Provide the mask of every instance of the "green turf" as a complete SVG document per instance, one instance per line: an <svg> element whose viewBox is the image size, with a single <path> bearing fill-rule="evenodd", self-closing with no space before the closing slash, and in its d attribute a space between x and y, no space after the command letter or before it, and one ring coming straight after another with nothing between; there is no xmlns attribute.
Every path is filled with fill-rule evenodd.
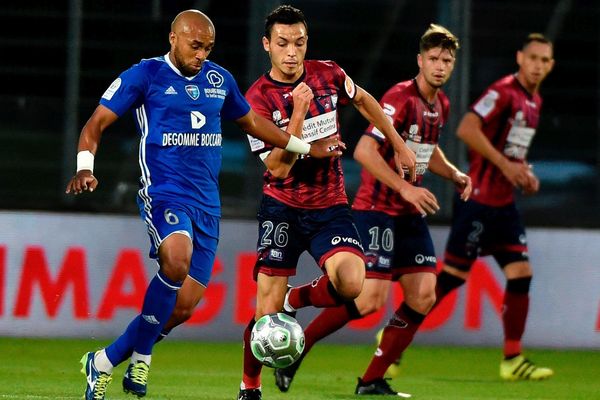
<svg viewBox="0 0 600 400"><path fill-rule="evenodd" d="M391 382L396 390L412 393L414 399L466 400L475 399L600 399L600 351L567 351L533 350L526 354L540 364L551 367L555 370L555 376L547 381L510 383L501 381L497 374L500 353L498 349L450 347L426 347L418 346L409 349L403 357L401 375ZM105 342L86 340L48 340L0 338L0 399L81 399L86 379L80 374L78 361L84 352L104 346ZM167 341L156 347L150 376L148 400L169 399L189 399L232 400L236 398L241 376L241 346L237 344L225 344ZM287 400L356 399L353 393L357 376L362 374L371 357L373 346L356 346L319 344L305 361L288 393L279 393L273 382L272 370L266 368L263 373L263 399L268 400ZM114 380L108 389L107 399L137 399L122 393L121 382L124 366L115 369Z"/></svg>

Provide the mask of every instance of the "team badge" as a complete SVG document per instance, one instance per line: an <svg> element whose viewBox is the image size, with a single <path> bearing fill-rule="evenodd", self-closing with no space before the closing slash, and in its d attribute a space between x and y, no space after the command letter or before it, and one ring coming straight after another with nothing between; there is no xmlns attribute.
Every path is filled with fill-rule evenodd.
<svg viewBox="0 0 600 400"><path fill-rule="evenodd" d="M274 123L278 123L282 118L281 112L278 110L274 110L272 114L272 119Z"/></svg>
<svg viewBox="0 0 600 400"><path fill-rule="evenodd" d="M186 92L193 100L197 100L199 98L200 92L198 86L194 85L186 85L185 88Z"/></svg>

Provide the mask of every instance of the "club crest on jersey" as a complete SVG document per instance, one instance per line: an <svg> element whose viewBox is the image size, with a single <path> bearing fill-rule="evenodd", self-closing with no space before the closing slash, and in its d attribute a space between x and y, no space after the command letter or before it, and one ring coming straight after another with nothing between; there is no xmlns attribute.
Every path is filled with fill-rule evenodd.
<svg viewBox="0 0 600 400"><path fill-rule="evenodd" d="M224 82L224 80L223 76L216 71L212 70L207 73L206 77L208 81L213 87L217 88L221 87Z"/></svg>
<svg viewBox="0 0 600 400"><path fill-rule="evenodd" d="M198 86L194 85L186 85L185 88L186 92L193 100L197 100L199 98L200 92Z"/></svg>
<svg viewBox="0 0 600 400"><path fill-rule="evenodd" d="M420 143L422 138L421 139L421 135L418 134L419 130L419 128L417 124L413 124L409 127L408 138L408 139L418 143Z"/></svg>

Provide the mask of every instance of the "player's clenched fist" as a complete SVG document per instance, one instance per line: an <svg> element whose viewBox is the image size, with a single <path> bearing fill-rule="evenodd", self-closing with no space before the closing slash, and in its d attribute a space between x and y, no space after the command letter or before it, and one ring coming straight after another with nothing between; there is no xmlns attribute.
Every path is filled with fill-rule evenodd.
<svg viewBox="0 0 600 400"><path fill-rule="evenodd" d="M294 109L299 108L305 113L308 112L309 107L311 102L314 97L312 90L305 82L302 82L293 89L292 94Z"/></svg>

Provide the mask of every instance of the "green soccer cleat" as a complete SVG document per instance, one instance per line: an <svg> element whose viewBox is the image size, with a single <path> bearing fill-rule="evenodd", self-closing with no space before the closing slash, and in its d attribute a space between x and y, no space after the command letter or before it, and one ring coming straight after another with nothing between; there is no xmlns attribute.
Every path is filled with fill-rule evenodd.
<svg viewBox="0 0 600 400"><path fill-rule="evenodd" d="M537 366L522 355L520 355L510 359L501 361L500 368L500 377L505 380L511 381L522 380L542 380L551 377L554 373L552 369Z"/></svg>
<svg viewBox="0 0 600 400"><path fill-rule="evenodd" d="M130 363L123 378L123 382L122 383L124 392L127 393L133 394L139 397L144 397L147 392L147 383L149 370L149 366L143 361L138 361L135 363Z"/></svg>
<svg viewBox="0 0 600 400"><path fill-rule="evenodd" d="M99 371L96 368L94 360L95 354L94 352L88 352L83 355L80 361L82 365L81 373L83 373L86 377L86 390L84 396L84 400L104 400L108 384L111 382L112 378L111 374Z"/></svg>
<svg viewBox="0 0 600 400"><path fill-rule="evenodd" d="M391 378L394 378L400 375L400 365L401 357L400 357L394 361L388 368L386 371L385 375ZM383 328L377 332L376 337L376 341L378 347L380 345L383 333Z"/></svg>

